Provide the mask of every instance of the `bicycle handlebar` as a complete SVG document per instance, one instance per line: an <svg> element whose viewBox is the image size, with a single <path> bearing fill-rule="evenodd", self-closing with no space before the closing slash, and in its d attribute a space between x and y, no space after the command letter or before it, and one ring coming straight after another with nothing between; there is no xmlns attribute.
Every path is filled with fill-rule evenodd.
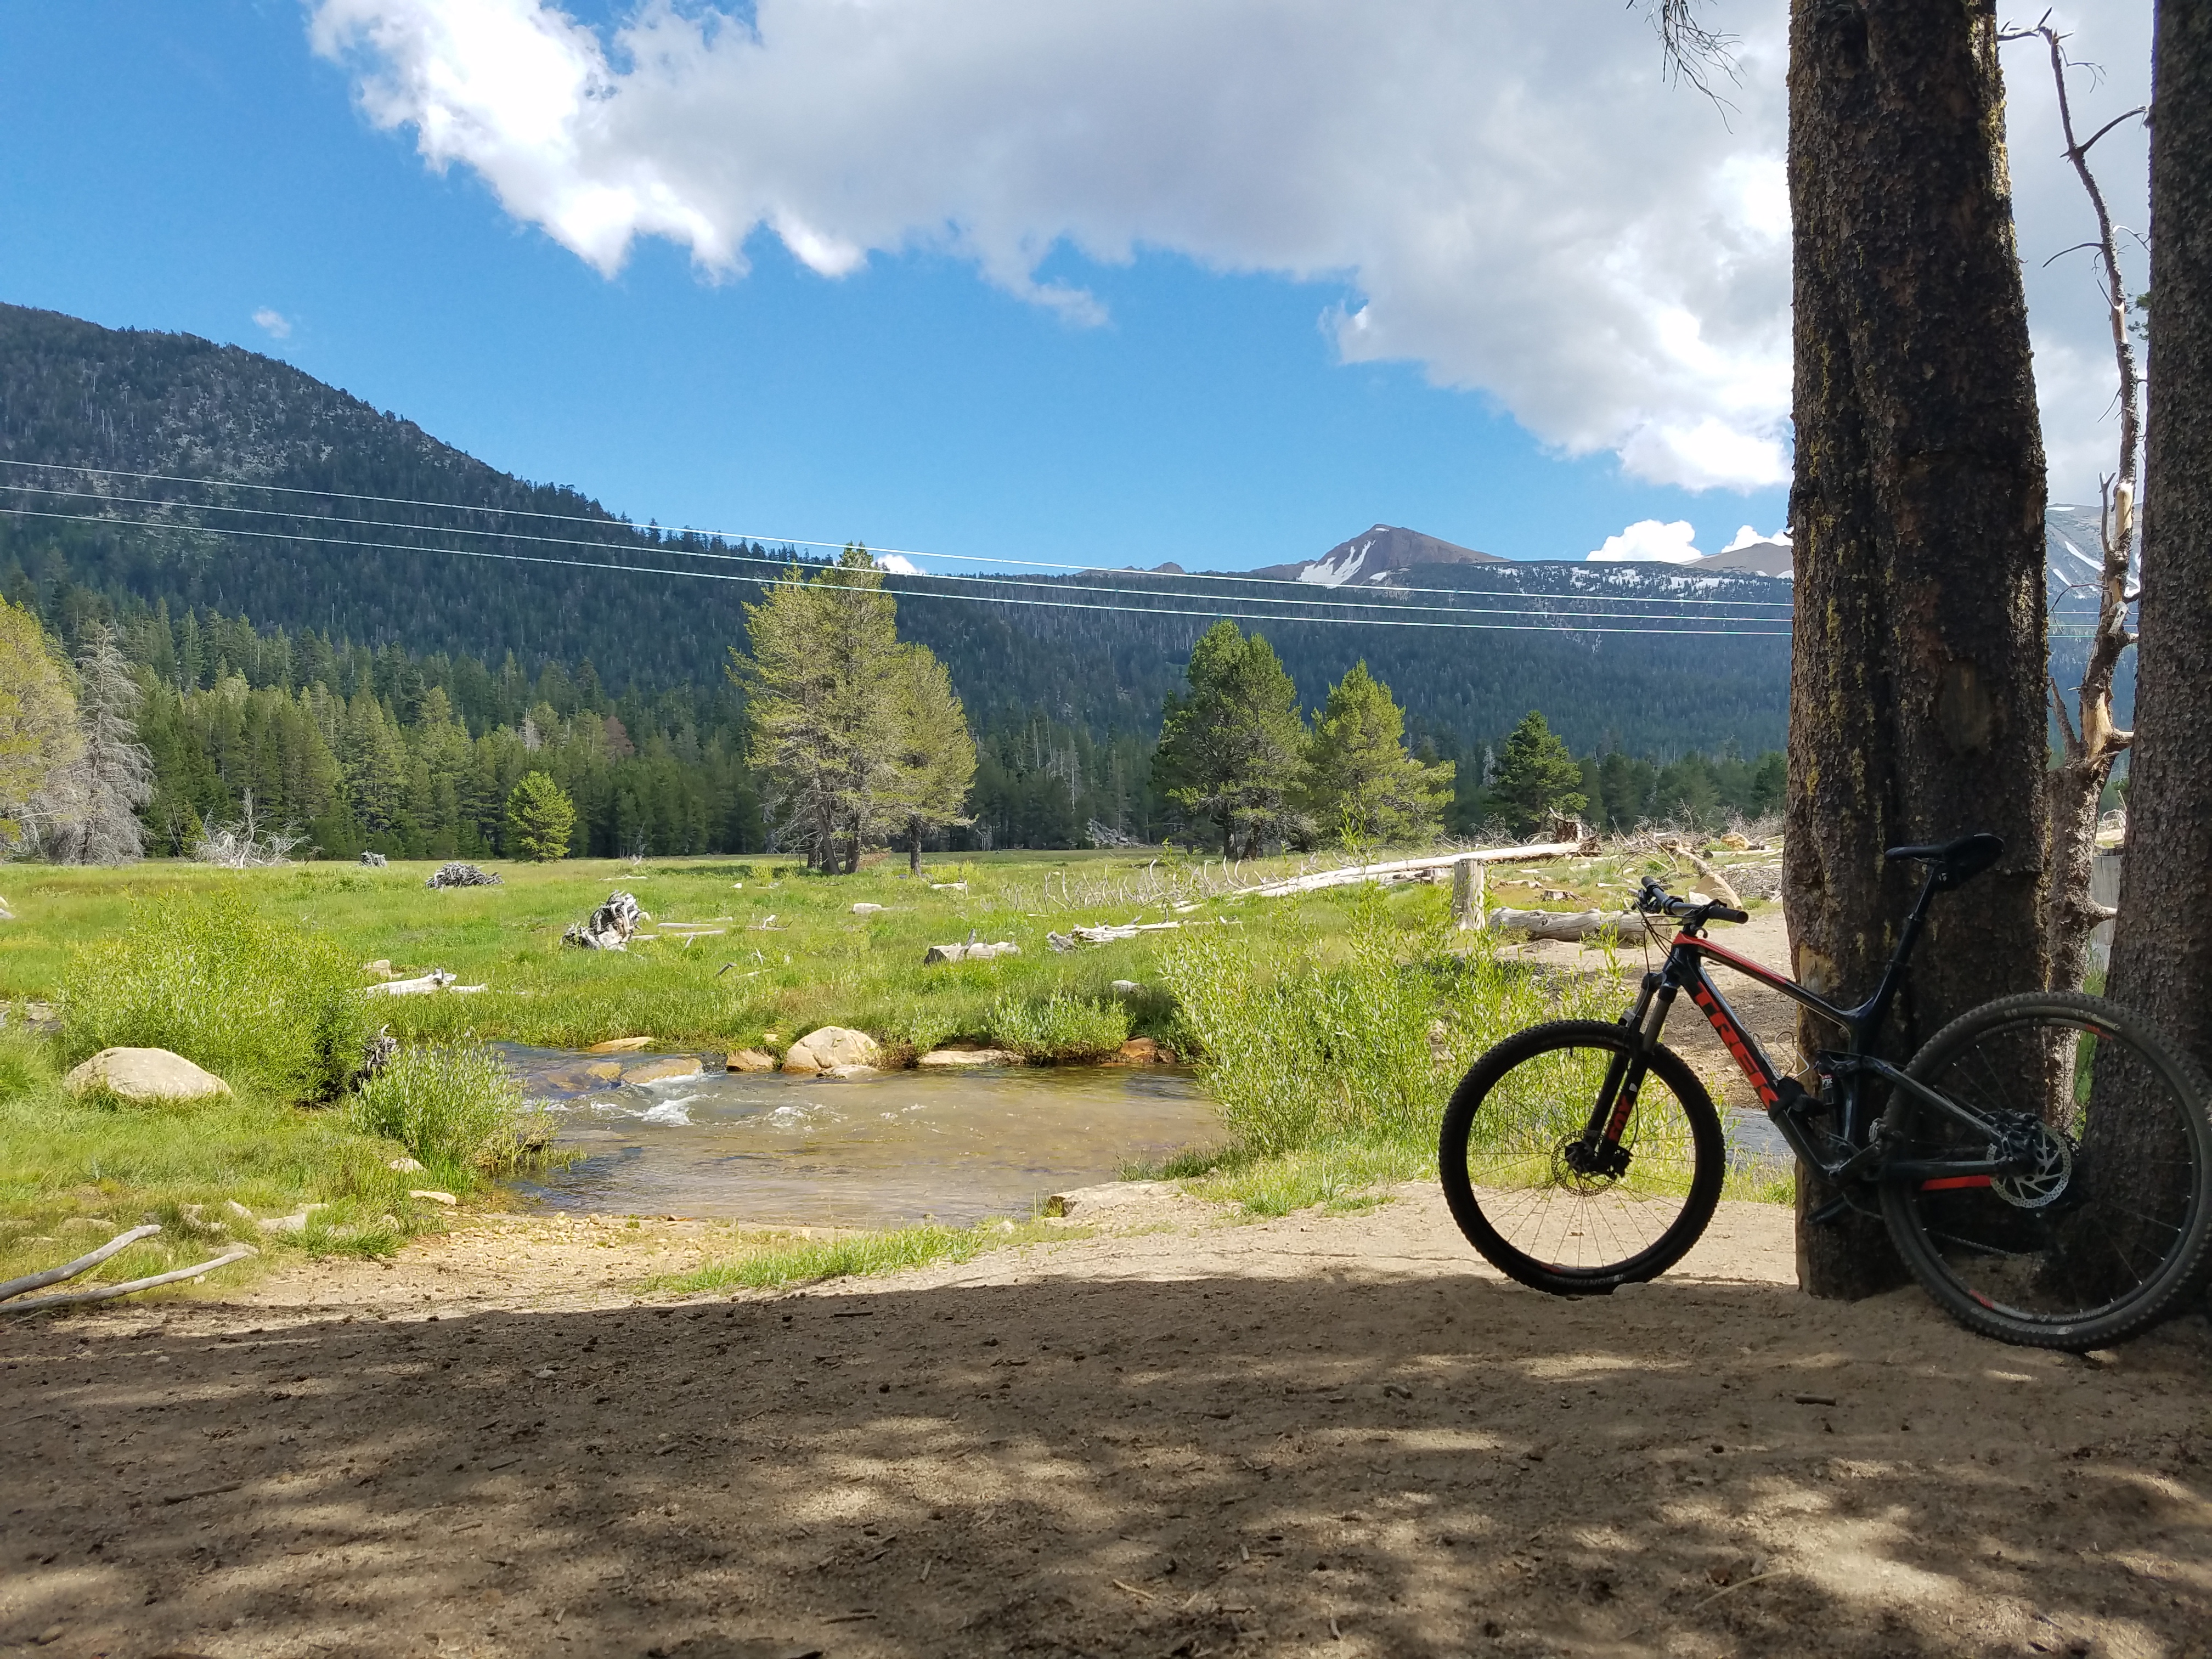
<svg viewBox="0 0 2212 1659"><path fill-rule="evenodd" d="M1696 900L1672 896L1655 878L1645 876L1635 908L1644 914L1668 915L1695 927L1711 920L1744 924L1749 920L1747 912L1711 899Z"/></svg>

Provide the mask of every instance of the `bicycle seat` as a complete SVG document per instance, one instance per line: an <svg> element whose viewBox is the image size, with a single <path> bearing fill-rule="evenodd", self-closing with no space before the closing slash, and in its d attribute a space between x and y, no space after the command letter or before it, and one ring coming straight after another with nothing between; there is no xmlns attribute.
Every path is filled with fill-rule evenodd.
<svg viewBox="0 0 2212 1659"><path fill-rule="evenodd" d="M1936 884L1942 890L1956 887L1990 867L2004 853L2004 843L2000 836L1982 831L1944 843L1893 847L1885 850L1886 860L1924 861L1933 865Z"/></svg>

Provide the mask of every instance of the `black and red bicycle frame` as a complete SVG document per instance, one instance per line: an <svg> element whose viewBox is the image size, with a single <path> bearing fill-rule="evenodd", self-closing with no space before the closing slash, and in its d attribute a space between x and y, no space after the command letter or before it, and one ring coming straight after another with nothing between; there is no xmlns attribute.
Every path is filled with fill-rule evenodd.
<svg viewBox="0 0 2212 1659"><path fill-rule="evenodd" d="M1582 1155L1595 1169L1617 1174L1627 1167L1621 1140L1673 1002L1686 990L1793 1151L1832 1182L1881 1175L1945 1185L1980 1185L2019 1166L2006 1158L1929 1160L1887 1158L1874 1116L1882 1095L1867 1086L1869 1079L1912 1096L1996 1144L2002 1137L1991 1123L1869 1052L1890 1010L1938 882L1933 871L1899 933L1898 945L1874 994L1856 1007L1836 1006L1783 974L1705 938L1703 928L1717 905L1670 904L1683 921L1661 969L1645 974L1637 1001L1620 1023L1639 1032L1642 1042L1614 1060L1581 1140ZM1814 1054L1820 1092L1810 1093L1796 1078L1781 1073L1706 971L1707 961L1717 961L1776 991L1843 1030L1844 1046Z"/></svg>

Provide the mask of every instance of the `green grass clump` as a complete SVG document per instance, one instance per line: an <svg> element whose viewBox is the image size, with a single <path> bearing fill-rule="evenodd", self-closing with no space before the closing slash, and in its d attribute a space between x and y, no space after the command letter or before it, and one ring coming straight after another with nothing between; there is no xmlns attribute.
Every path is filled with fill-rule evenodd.
<svg viewBox="0 0 2212 1659"><path fill-rule="evenodd" d="M63 1048L72 1061L117 1045L173 1050L241 1089L258 1089L285 1100L329 1100L342 1093L360 1061L369 1022L356 969L329 939L255 908L235 885L207 891L163 891L144 900L120 934L81 946L69 964L63 988Z"/></svg>
<svg viewBox="0 0 2212 1659"><path fill-rule="evenodd" d="M521 1088L495 1053L482 1045L433 1042L404 1048L362 1087L352 1105L351 1120L361 1133L398 1143L450 1187L465 1191L483 1180L513 1172L527 1160L529 1146L543 1139L528 1121Z"/></svg>
<svg viewBox="0 0 2212 1659"><path fill-rule="evenodd" d="M156 1111L69 1095L60 1085L60 1055L52 1039L12 1026L0 1030L0 1279L65 1262L143 1220L161 1223L163 1232L123 1252L72 1285L118 1282L206 1261L236 1243L253 1243L267 1255L292 1249L384 1255L411 1232L440 1224L437 1214L408 1200L408 1188L422 1182L387 1169L394 1146L356 1133L344 1112L301 1110L254 1091ZM301 1231L264 1233L252 1219L308 1212ZM226 1267L216 1283L234 1283L251 1265Z"/></svg>
<svg viewBox="0 0 2212 1659"><path fill-rule="evenodd" d="M819 1238L769 1236L748 1241L743 1249L685 1273L657 1278L647 1288L683 1293L739 1289L765 1289L838 1278L888 1273L946 1261L963 1262L988 1250L1044 1241L1088 1237L1090 1228L1049 1227L1034 1222L1010 1227L994 1222L962 1229L930 1224Z"/></svg>
<svg viewBox="0 0 2212 1659"><path fill-rule="evenodd" d="M1117 1052L1131 1034L1127 1010L1118 1003L1097 1001L1056 991L1042 1002L1003 996L991 1007L988 1035L996 1044L1034 1060L1074 1061L1094 1059Z"/></svg>

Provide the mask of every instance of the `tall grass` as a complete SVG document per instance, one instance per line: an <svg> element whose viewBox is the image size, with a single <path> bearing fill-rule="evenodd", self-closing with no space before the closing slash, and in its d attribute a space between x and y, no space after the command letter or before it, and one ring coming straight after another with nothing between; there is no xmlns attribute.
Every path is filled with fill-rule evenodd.
<svg viewBox="0 0 2212 1659"><path fill-rule="evenodd" d="M528 1119L522 1089L495 1052L478 1044L429 1042L403 1049L362 1087L350 1109L353 1124L363 1133L398 1142L447 1184L465 1190L483 1179L510 1173L526 1161L529 1146L542 1139Z"/></svg>
<svg viewBox="0 0 2212 1659"><path fill-rule="evenodd" d="M357 970L327 938L255 908L235 884L200 891L172 890L143 899L122 933L79 947L70 962L64 985L63 1048L72 1060L116 1045L173 1050L240 1088L258 1089L284 1100L328 1100L340 1095L361 1060L368 1020Z"/></svg>
<svg viewBox="0 0 2212 1659"><path fill-rule="evenodd" d="M1450 1089L1477 1055L1506 1035L1542 1020L1616 1015L1625 994L1613 978L1563 975L1499 959L1486 934L1446 932L1440 905L1421 903L1407 915L1382 889L1361 888L1342 900L1348 924L1339 935L1248 941L1229 930L1202 930L1165 952L1163 977L1181 1003L1181 1019L1201 1053L1201 1077L1244 1148L1273 1155L1339 1141L1432 1149Z"/></svg>
<svg viewBox="0 0 2212 1659"><path fill-rule="evenodd" d="M1116 1052L1130 1036L1128 1011L1119 1003L1097 1001L1057 991L1041 1001L1004 996L993 1004L988 1018L990 1037L999 1045L1029 1059L1067 1061L1091 1059Z"/></svg>

